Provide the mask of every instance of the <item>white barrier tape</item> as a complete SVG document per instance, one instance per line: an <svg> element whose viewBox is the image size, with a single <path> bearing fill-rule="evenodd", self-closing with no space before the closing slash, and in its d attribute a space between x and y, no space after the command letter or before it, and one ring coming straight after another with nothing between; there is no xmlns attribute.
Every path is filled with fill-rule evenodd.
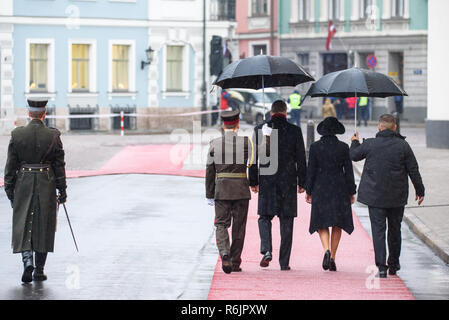
<svg viewBox="0 0 449 320"><path fill-rule="evenodd" d="M167 117L171 116L175 117L176 116L180 117L197 115L204 114L220 113L224 111L231 110L229 109L225 110L212 110L192 112L187 113L171 114L167 114L163 115L159 114L148 114L128 113L124 113L125 117L129 116L130 117ZM121 117L120 113L115 113L111 114L80 114L58 115L47 115L45 119L71 119L94 118L106 118ZM18 119L28 119L28 116L18 116L14 118L0 118L0 121L15 121Z"/></svg>

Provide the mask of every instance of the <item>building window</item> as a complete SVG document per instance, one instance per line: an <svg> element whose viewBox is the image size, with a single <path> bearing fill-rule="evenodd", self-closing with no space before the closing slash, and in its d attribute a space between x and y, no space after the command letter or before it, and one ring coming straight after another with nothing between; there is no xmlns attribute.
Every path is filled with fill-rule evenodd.
<svg viewBox="0 0 449 320"><path fill-rule="evenodd" d="M252 16L264 16L268 15L268 0L252 0Z"/></svg>
<svg viewBox="0 0 449 320"><path fill-rule="evenodd" d="M340 16L340 0L329 0L329 20L334 20L332 21L339 20Z"/></svg>
<svg viewBox="0 0 449 320"><path fill-rule="evenodd" d="M49 44L30 44L30 58L29 91L34 92L39 91L44 92L48 92L48 50Z"/></svg>
<svg viewBox="0 0 449 320"><path fill-rule="evenodd" d="M129 91L129 57L130 45L112 45L112 91Z"/></svg>
<svg viewBox="0 0 449 320"><path fill-rule="evenodd" d="M166 91L183 91L183 54L184 46L170 46L170 45L166 47L166 68L167 72L166 85Z"/></svg>
<svg viewBox="0 0 449 320"><path fill-rule="evenodd" d="M307 71L309 71L309 53L297 53L297 60L300 66L301 65Z"/></svg>
<svg viewBox="0 0 449 320"><path fill-rule="evenodd" d="M363 18L361 19L366 18L372 15L372 11L374 10L373 5L374 5L373 0L360 0L360 17Z"/></svg>
<svg viewBox="0 0 449 320"><path fill-rule="evenodd" d="M86 44L72 44L72 91L89 91L89 53L90 45Z"/></svg>
<svg viewBox="0 0 449 320"><path fill-rule="evenodd" d="M253 56L260 55L266 55L267 53L267 45L265 44L257 44L252 46L253 52Z"/></svg>
<svg viewBox="0 0 449 320"><path fill-rule="evenodd" d="M310 4L310 0L299 0L299 20L301 21L305 21L309 20Z"/></svg>
<svg viewBox="0 0 449 320"><path fill-rule="evenodd" d="M404 17L404 0L392 0L392 17Z"/></svg>

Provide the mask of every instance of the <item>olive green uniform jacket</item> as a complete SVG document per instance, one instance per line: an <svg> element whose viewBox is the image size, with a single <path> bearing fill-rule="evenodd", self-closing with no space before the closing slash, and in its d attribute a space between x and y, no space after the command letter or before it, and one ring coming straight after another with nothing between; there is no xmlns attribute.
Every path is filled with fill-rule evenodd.
<svg viewBox="0 0 449 320"><path fill-rule="evenodd" d="M56 227L56 211L57 199L56 189L66 190L65 162L63 146L60 137L60 132L56 129L48 128L39 120L32 120L27 126L15 128L12 132L9 146L4 178L5 184L5 191L9 199L13 201L13 220L12 247L14 253L32 250L39 252L53 252ZM27 165L40 165L38 164L48 165L49 169L42 172L30 172L22 166Z"/></svg>
<svg viewBox="0 0 449 320"><path fill-rule="evenodd" d="M239 136L235 133L231 132L225 132L223 136L211 141L208 156L206 170L206 198L218 200L239 200L251 198L248 179L246 176L247 168L247 164L251 162L252 145L247 137Z"/></svg>

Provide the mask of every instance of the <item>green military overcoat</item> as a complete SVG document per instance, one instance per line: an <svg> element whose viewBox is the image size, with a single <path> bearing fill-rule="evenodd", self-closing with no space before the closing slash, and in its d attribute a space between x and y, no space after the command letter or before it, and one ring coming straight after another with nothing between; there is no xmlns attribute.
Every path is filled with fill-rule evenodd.
<svg viewBox="0 0 449 320"><path fill-rule="evenodd" d="M8 156L5 169L5 191L9 199L13 201L13 218L12 247L14 253L32 250L39 252L53 252L56 227L56 214L57 196L56 189L65 190L66 186L65 166L63 146L60 137L60 132L56 129L46 127L42 121L34 119L27 126L15 128L12 132L8 150ZM27 165L47 165L48 169L38 172L31 172L23 167Z"/></svg>

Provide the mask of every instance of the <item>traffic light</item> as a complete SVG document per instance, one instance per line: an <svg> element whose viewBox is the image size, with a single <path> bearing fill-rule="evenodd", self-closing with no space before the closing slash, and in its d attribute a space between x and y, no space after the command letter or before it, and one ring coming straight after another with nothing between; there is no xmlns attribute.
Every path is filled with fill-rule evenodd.
<svg viewBox="0 0 449 320"><path fill-rule="evenodd" d="M212 39L210 42L211 47L210 56L210 74L213 75L219 75L223 69L223 52L222 37L213 35Z"/></svg>

